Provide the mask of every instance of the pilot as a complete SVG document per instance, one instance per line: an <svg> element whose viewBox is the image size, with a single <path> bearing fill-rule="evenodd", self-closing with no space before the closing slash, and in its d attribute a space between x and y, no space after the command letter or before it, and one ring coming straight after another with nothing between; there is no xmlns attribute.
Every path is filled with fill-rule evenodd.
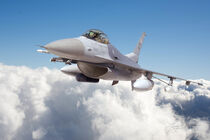
<svg viewBox="0 0 210 140"><path fill-rule="evenodd" d="M100 35L97 33L90 31L89 33L89 37L92 39L96 40L97 42L101 42Z"/></svg>
<svg viewBox="0 0 210 140"><path fill-rule="evenodd" d="M96 35L94 32L90 31L89 33L89 37L93 39L97 36Z"/></svg>
<svg viewBox="0 0 210 140"><path fill-rule="evenodd" d="M100 34L92 31L90 31L89 34L89 38L96 40L98 42L108 44L108 41L101 37Z"/></svg>

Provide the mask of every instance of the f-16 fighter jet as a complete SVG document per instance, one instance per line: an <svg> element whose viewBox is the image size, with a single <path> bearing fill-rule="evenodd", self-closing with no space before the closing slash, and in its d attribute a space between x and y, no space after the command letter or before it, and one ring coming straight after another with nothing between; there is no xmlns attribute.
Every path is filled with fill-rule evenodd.
<svg viewBox="0 0 210 140"><path fill-rule="evenodd" d="M186 81L186 85L193 83L200 85L203 84L188 80L187 80L173 76L156 72L142 68L138 65L138 61L140 52L144 38L146 34L143 33L134 51L126 55L121 54L110 42L106 34L99 30L91 29L86 32L82 35L78 37L59 40L52 42L41 47L46 50L36 50L39 52L44 53L48 53L56 55L57 57L51 59L52 62L63 62L68 65L60 69L65 74L71 75L75 77L77 81L82 82L90 82L97 83L100 79L107 80L113 80L112 85L116 84L120 81L131 81L131 86L132 90L141 91L147 91L152 89L154 85L153 78L156 78L161 81L171 86L172 86L174 78L175 79ZM166 76L165 77L169 78L169 82L165 82L165 81L158 78L154 75Z"/></svg>

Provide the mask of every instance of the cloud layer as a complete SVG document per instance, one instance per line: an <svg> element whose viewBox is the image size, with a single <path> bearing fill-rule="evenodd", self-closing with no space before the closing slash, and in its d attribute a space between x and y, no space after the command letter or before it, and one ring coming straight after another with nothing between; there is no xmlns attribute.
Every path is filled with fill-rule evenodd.
<svg viewBox="0 0 210 140"><path fill-rule="evenodd" d="M155 81L155 85L153 91L143 92L132 92L130 86L130 82L121 82L117 85L112 87L110 81L102 81L98 84L78 83L74 78L64 74L57 70L52 70L45 68L32 69L22 66L7 66L0 63L0 140L20 139L23 140L36 139L67 140L65 139L84 140L137 140L141 139L148 140L153 140L157 139L166 140L188 139L195 140L203 140L210 139L210 82L205 80L197 80L205 84L205 86L192 85L187 87L181 82L175 82L174 87L167 87L162 83Z"/></svg>

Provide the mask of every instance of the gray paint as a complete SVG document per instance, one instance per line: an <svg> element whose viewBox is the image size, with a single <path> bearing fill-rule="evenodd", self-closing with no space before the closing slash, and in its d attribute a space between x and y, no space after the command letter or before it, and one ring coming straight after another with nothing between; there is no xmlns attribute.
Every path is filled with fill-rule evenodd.
<svg viewBox="0 0 210 140"><path fill-rule="evenodd" d="M77 62L79 69L76 70L91 78L95 78L107 80L112 80L117 81L121 80L126 81L132 81L132 86L138 78L139 79L144 74L150 81L153 74L169 77L171 79L178 79L193 83L200 84L200 83L195 82L176 77L165 74L160 73L144 69L141 68L138 64L138 60L143 41L146 34L144 32L133 52L127 55L126 56L122 54L114 47L110 44L104 44L88 38L81 36L77 38L70 39L66 39L55 41L44 46L48 52L56 55L60 57L69 59L74 60ZM62 72L72 71L73 75L75 74L75 69L70 68Z"/></svg>

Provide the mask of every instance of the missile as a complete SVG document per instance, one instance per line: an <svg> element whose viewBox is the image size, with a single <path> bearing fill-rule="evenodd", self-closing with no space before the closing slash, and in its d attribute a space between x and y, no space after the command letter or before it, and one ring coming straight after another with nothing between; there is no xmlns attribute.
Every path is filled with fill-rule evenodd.
<svg viewBox="0 0 210 140"><path fill-rule="evenodd" d="M50 53L46 50L44 50L38 49L37 52L42 53Z"/></svg>

